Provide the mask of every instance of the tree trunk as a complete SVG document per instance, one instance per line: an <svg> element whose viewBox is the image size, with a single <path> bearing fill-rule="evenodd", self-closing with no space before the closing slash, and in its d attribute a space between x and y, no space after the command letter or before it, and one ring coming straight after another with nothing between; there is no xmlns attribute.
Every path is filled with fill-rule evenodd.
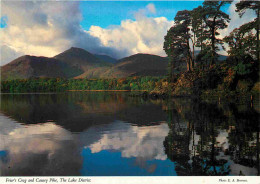
<svg viewBox="0 0 260 184"><path fill-rule="evenodd" d="M173 75L174 63L172 58L169 59L168 70L169 77L168 82L170 83L172 81Z"/></svg>
<svg viewBox="0 0 260 184"><path fill-rule="evenodd" d="M257 37L257 58L258 66L259 68L260 58L260 54L259 41L259 37L260 23L260 10L258 7L257 16L257 35L256 33Z"/></svg>
<svg viewBox="0 0 260 184"><path fill-rule="evenodd" d="M203 32L203 19L201 22L201 40L200 38L201 46L201 53L203 50L203 45L202 47L203 42L202 38Z"/></svg>
<svg viewBox="0 0 260 184"><path fill-rule="evenodd" d="M212 36L211 39L212 43L211 48L212 46L211 50L212 48L212 52L211 65L214 65L215 63L215 27L214 25L211 31Z"/></svg>
<svg viewBox="0 0 260 184"><path fill-rule="evenodd" d="M194 68L195 64L194 60L195 62L195 45L196 39L195 41L196 37L195 39L195 32L193 35L193 46L192 59L192 67Z"/></svg>
<svg viewBox="0 0 260 184"><path fill-rule="evenodd" d="M193 59L190 58L189 61L190 65L190 69L192 72L193 68Z"/></svg>
<svg viewBox="0 0 260 184"><path fill-rule="evenodd" d="M187 71L190 71L190 64L189 59L188 57L186 64L187 62Z"/></svg>

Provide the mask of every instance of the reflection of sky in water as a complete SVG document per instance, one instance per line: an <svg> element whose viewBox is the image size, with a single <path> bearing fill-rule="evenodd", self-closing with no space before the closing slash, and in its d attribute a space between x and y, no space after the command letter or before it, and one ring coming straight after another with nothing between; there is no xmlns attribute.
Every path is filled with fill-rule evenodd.
<svg viewBox="0 0 260 184"><path fill-rule="evenodd" d="M0 149L1 175L82 175L175 175L174 164L168 160L164 152L163 142L169 131L168 126L165 122L155 126L148 126L138 127L122 121L117 121L109 124L93 126L81 133L73 134L52 122L32 125L22 125L4 116L0 116L0 137L1 135Z"/></svg>
<svg viewBox="0 0 260 184"><path fill-rule="evenodd" d="M82 133L81 140L84 145L84 148L82 152L83 160L83 167L81 171L83 175L151 175L157 176L164 175L176 175L174 168L174 164L169 160L164 152L163 142L169 131L168 125L165 123L155 126L148 126L144 127L132 126L127 123L117 121L108 125L91 128L85 132ZM93 138L90 132L101 134L100 138L91 144L84 144L84 139L90 141L89 137Z"/></svg>
<svg viewBox="0 0 260 184"><path fill-rule="evenodd" d="M6 151L6 155L0 159L1 175L64 175L68 174L77 175L74 169L80 170L81 164L81 159L77 151L78 147L75 142L74 137L70 132L52 123L39 124L26 126L16 123L10 119L0 115L0 135L1 139L0 144L0 152ZM72 167L67 166L66 163L70 163ZM3 160L8 160L7 162Z"/></svg>
<svg viewBox="0 0 260 184"><path fill-rule="evenodd" d="M169 131L168 125L165 123L155 126L144 126L146 127L131 126L130 124L118 121L103 127L100 126L100 129L95 128L95 131L89 130L89 131L101 133L102 136L93 143L88 145L83 145L89 148L92 153L97 153L103 150L114 150L122 152L122 157L128 158L133 157L142 157L148 159L166 160L168 158L164 152L163 142ZM88 137L90 135L88 131L83 133L85 136L82 137L83 144L85 139L89 140Z"/></svg>
<svg viewBox="0 0 260 184"><path fill-rule="evenodd" d="M174 163L169 160L158 160L154 159L149 161L138 159L134 157L130 158L126 158L122 156L121 152L112 152L105 150L93 154L89 148L84 148L82 152L83 160L83 167L81 171L82 175L89 176L96 175L100 176L104 175L115 176L133 176L138 175L143 176L147 176L151 175L156 176L165 176L169 175L176 176L176 173L174 167Z"/></svg>

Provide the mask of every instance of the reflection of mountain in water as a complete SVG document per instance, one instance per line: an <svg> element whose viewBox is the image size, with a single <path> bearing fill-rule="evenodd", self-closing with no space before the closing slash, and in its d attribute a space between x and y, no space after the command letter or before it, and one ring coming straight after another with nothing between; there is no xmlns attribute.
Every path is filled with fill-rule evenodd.
<svg viewBox="0 0 260 184"><path fill-rule="evenodd" d="M115 94L105 95L101 93L95 94L70 93L57 95L53 94L15 95L2 95L1 111L6 116L0 116L0 135L1 139L0 146L0 153L6 153L0 158L1 165L0 167L1 175L37 175L41 176L52 175L89 175L89 170L82 172L82 168L86 166L93 168L87 160L83 161L85 148L91 150L91 155L95 156L103 151L108 151L107 158L103 158L109 161L113 156L109 151L120 153L118 159L122 157L131 165L125 166L127 168L136 165L132 175L136 175L137 170L144 170L142 174L152 175L156 172L156 168L162 168L167 157L163 150L163 141L168 132L168 127L165 123L166 115L161 109L160 105L150 103L141 99L133 99L121 94ZM121 169L111 163L115 176ZM152 164L147 163L148 160L161 160L161 164L156 161ZM114 121L121 118L124 121ZM92 174L99 175L100 171ZM167 161L169 165L171 161ZM74 134L75 131L79 133Z"/></svg>
<svg viewBox="0 0 260 184"><path fill-rule="evenodd" d="M138 125L143 125L158 124L158 121L164 121L167 119L166 114L161 112L161 107L157 105L147 102L140 98L132 98L127 96L127 94L112 94L108 95L103 93L68 93L66 94L46 94L2 95L1 112L19 122L27 124L46 123L44 122L52 121L59 125L60 125L69 130L79 132L93 125L109 123L118 120L126 121Z"/></svg>

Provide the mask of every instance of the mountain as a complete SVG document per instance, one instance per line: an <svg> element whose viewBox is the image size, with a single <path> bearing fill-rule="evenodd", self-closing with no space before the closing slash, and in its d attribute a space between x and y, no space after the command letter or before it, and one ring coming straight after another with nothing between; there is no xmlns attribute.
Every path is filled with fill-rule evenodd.
<svg viewBox="0 0 260 184"><path fill-rule="evenodd" d="M62 78L119 78L131 76L161 76L166 74L167 72L168 59L167 58L154 55L144 54L136 54L122 59L117 61L111 57L104 55L94 55L83 49L73 47L57 55L52 58L44 57L39 57L26 55L18 58L7 64L1 67L1 72L2 80L23 79L42 77L55 78L59 77ZM115 65L111 62L116 62Z"/></svg>
<svg viewBox="0 0 260 184"><path fill-rule="evenodd" d="M59 77L66 78L70 78L79 75L84 72L77 68L73 67L54 58L40 57L26 55L20 57L5 65L1 67L1 76L2 80L23 79L38 77L42 77L55 78Z"/></svg>
<svg viewBox="0 0 260 184"><path fill-rule="evenodd" d="M160 76L165 75L167 74L168 58L164 57L156 56L158 55L143 54L139 53L141 54L136 54L131 56L120 59L116 64L103 74L104 76L117 78L118 77L139 76Z"/></svg>
<svg viewBox="0 0 260 184"><path fill-rule="evenodd" d="M93 56L95 56L101 60L102 60L109 63L113 63L113 64L119 61L116 60L116 59L106 55L100 55L96 54Z"/></svg>
<svg viewBox="0 0 260 184"><path fill-rule="evenodd" d="M109 69L113 64L100 59L94 55L87 51L83 49L74 47L71 47L71 48L53 57L69 65L79 69L83 71L84 72L80 75L74 77L76 78L99 78L104 72L105 71Z"/></svg>
<svg viewBox="0 0 260 184"><path fill-rule="evenodd" d="M84 71L86 71L93 68L103 66L110 66L110 63L104 61L98 58L92 54L85 50L80 48L72 47L71 48L53 57L54 58L70 65L78 68Z"/></svg>

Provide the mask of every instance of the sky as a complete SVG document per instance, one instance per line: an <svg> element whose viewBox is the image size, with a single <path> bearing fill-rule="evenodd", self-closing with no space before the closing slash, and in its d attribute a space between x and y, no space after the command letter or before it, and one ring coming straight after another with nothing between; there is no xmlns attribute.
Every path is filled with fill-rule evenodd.
<svg viewBox="0 0 260 184"><path fill-rule="evenodd" d="M145 53L165 56L163 48L164 37L170 27L174 25L174 17L178 11L186 9L191 10L197 6L202 5L203 1L96 1L39 1L1 1L1 17L0 21L1 47L1 66L22 55L31 55L51 57L72 47L79 47L96 54L105 54L117 59L138 53ZM222 9L230 15L231 20L227 29L221 31L220 37L223 37L235 28L254 19L255 15L252 11L248 11L241 20L235 10L235 1Z"/></svg>
<svg viewBox="0 0 260 184"><path fill-rule="evenodd" d="M149 12L149 11L146 12L148 17L165 17L169 20L173 20L177 12L178 11L184 9L191 10L196 7L202 5L202 1L196 1L192 2L188 1L168 1L164 2L160 1L141 1L133 2L135 1L117 2L119 1L111 2L105 2L99 1L93 2L89 2L83 1L85 2L80 2L80 9L82 13L83 17L81 24L84 29L89 29L93 25L99 26L103 28L106 28L112 25L120 25L121 21L128 19L135 20L135 13L140 10L143 9L150 4L150 7L154 6L154 10ZM152 10L152 8L149 9Z"/></svg>

